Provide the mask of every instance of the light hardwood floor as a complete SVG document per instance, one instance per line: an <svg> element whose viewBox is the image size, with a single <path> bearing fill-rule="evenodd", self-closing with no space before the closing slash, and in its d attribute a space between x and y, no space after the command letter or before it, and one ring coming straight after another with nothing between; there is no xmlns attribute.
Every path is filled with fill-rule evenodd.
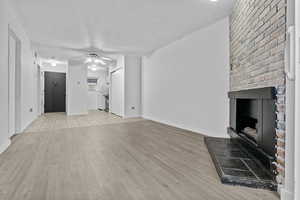
<svg viewBox="0 0 300 200"><path fill-rule="evenodd" d="M40 117L31 124L25 131L26 132L38 132L56 130L66 128L85 127L92 126L96 126L108 124L123 123L136 121L140 121L142 119L138 118L122 119L121 117L101 111L95 111L91 110L88 115L67 116L65 113L47 113Z"/></svg>
<svg viewBox="0 0 300 200"><path fill-rule="evenodd" d="M219 180L213 164L203 141L203 136L150 121L140 119L135 121L116 119L116 123L109 122L98 126L87 126L71 128L60 128L50 125L53 121L53 117L56 125L70 119L59 114L45 115L36 121L26 132L14 138L12 144L7 151L0 155L0 200L7 200L278 200L277 194L269 191L222 185ZM41 131L37 131L39 127L43 127ZM45 127L52 127L47 131ZM32 129L36 132L27 132ZM80 121L81 126L85 122ZM60 116L63 120L59 120Z"/></svg>

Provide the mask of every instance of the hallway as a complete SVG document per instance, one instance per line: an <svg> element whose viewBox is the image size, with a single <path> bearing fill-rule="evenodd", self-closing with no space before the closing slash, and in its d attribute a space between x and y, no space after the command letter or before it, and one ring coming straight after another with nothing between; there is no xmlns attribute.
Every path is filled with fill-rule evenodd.
<svg viewBox="0 0 300 200"><path fill-rule="evenodd" d="M12 144L0 157L0 200L95 200L121 200L205 200L209 199L218 200L275 200L279 198L272 192L241 187L234 187L221 184L203 141L204 136L147 120L136 119L132 120L126 120L100 112L93 112L85 117L67 117L61 114L48 114L41 117L28 128L26 133L17 136L13 139Z"/></svg>
<svg viewBox="0 0 300 200"><path fill-rule="evenodd" d="M36 132L49 131L68 128L85 127L92 126L96 126L109 124L122 123L138 121L143 120L140 118L135 118L123 119L119 116L102 111L96 110L90 110L88 115L79 115L67 116L66 113L46 113L41 116L30 125L25 131L26 132Z"/></svg>

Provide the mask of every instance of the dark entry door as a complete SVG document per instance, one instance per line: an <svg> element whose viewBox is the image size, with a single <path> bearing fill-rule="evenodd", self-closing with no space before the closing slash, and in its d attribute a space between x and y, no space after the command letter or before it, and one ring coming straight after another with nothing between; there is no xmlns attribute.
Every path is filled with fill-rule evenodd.
<svg viewBox="0 0 300 200"><path fill-rule="evenodd" d="M52 112L65 112L66 110L66 74L64 73L49 72L45 72L45 113Z"/></svg>

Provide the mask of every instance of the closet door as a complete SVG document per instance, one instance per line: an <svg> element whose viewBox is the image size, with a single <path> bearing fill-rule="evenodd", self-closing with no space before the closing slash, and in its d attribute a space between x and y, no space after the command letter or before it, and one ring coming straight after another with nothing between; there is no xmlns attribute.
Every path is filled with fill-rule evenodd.
<svg viewBox="0 0 300 200"><path fill-rule="evenodd" d="M123 105L123 89L124 85L123 80L123 69L119 69L111 74L111 98L111 112L119 116L122 116L123 112L122 113Z"/></svg>

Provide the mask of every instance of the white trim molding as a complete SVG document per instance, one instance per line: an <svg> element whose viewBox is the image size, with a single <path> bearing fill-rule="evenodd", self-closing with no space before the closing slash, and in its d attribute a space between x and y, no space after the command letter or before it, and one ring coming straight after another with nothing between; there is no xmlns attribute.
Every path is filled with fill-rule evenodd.
<svg viewBox="0 0 300 200"><path fill-rule="evenodd" d="M294 200L294 194L292 190L292 192L283 187L279 189L279 192L281 200Z"/></svg>
<svg viewBox="0 0 300 200"><path fill-rule="evenodd" d="M182 125L177 123L171 122L167 120L163 120L156 118L148 116L146 116L142 115L141 117L142 119L151 121L165 125L180 129L197 134L204 136L215 137L217 136L214 135L221 135L221 133L211 133L211 131L205 130L203 129L201 130L197 128L191 127L185 126L187 125ZM225 135L219 136L217 137L223 138L229 138L229 135L227 134ZM224 133L227 132L226 128L224 128Z"/></svg>
<svg viewBox="0 0 300 200"><path fill-rule="evenodd" d="M9 146L10 146L11 142L10 138L9 140L8 138L4 143L0 145L0 154L1 154L6 151Z"/></svg>

